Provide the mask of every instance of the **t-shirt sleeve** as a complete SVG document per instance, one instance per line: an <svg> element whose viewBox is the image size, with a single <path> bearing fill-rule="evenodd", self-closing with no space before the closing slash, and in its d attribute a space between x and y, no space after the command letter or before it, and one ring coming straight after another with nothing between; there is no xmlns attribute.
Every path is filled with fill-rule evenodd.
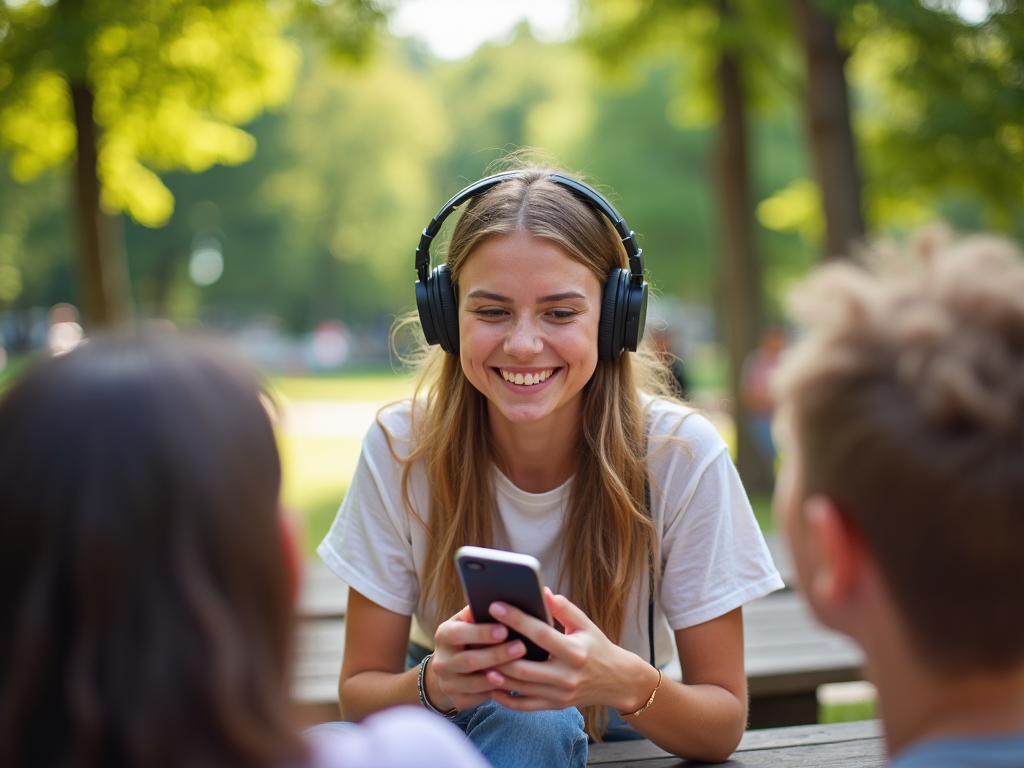
<svg viewBox="0 0 1024 768"><path fill-rule="evenodd" d="M669 473L664 487L663 510L661 605L671 628L676 630L694 626L722 615L784 586L771 558L741 482L724 443L704 417L693 415L678 435L686 445L674 449L677 454L676 471Z"/></svg>
<svg viewBox="0 0 1024 768"><path fill-rule="evenodd" d="M411 525L402 496L402 466L391 453L387 436L380 423L374 423L366 434L351 484L332 526L316 551L330 570L371 601L391 611L404 615L412 615L419 597L419 582L415 571Z"/></svg>
<svg viewBox="0 0 1024 768"><path fill-rule="evenodd" d="M310 738L313 768L407 768L412 765L421 768L487 768L487 763L459 728L438 716L419 708L403 706L377 713L365 719L363 723Z"/></svg>

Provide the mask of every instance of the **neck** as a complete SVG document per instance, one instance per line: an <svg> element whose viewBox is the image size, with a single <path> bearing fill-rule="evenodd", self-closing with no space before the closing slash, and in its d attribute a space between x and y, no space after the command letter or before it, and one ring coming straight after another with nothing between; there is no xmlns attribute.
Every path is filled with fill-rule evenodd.
<svg viewBox="0 0 1024 768"><path fill-rule="evenodd" d="M910 643L905 632L877 633L871 638L861 637L869 661L870 675L878 687L879 707L884 723L889 752L895 754L914 743L926 738L989 735L1024 732L1024 663L1001 673L984 672L952 677L940 675L924 664L920 653Z"/></svg>
<svg viewBox="0 0 1024 768"><path fill-rule="evenodd" d="M565 406L541 422L522 423L507 421L494 407L490 407L490 424L499 466L513 484L524 491L538 493L549 491L561 485L576 472L576 446L580 426L581 400Z"/></svg>

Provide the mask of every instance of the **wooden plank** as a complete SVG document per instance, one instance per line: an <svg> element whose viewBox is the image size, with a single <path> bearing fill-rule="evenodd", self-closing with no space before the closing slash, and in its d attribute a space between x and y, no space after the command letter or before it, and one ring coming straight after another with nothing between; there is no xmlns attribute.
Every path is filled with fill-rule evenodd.
<svg viewBox="0 0 1024 768"><path fill-rule="evenodd" d="M303 570L303 575L298 604L298 615L303 618L343 618L346 612L348 595L348 585L331 572L318 558L317 560L306 561Z"/></svg>
<svg viewBox="0 0 1024 768"><path fill-rule="evenodd" d="M745 660L750 696L755 697L791 694L812 691L820 684L863 679L861 653L849 640L812 624L809 616L794 611L793 606L798 597L791 593L779 593L755 602L744 613L750 617L746 623L745 642ZM321 619L300 622L298 636L297 674L299 689L328 691L336 684L344 648L344 619ZM764 629L763 619L787 612L795 616L803 615L805 623L780 636L777 629ZM666 670L670 678L679 679L679 666L677 658ZM323 676L327 681L308 681Z"/></svg>
<svg viewBox="0 0 1024 768"><path fill-rule="evenodd" d="M746 732L733 757L723 765L756 768L763 766L855 766L862 768L886 765L886 759L880 724L876 720L851 723L789 727ZM638 766L645 768L663 768L693 764L675 757L646 740L638 741L591 745L588 755L588 764L619 768Z"/></svg>

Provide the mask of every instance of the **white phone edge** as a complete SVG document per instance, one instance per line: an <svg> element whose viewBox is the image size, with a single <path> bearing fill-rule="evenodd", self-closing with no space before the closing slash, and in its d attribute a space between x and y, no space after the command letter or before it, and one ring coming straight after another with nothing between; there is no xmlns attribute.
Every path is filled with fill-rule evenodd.
<svg viewBox="0 0 1024 768"><path fill-rule="evenodd" d="M471 558L527 567L534 572L541 595L547 622L550 626L554 624L544 593L544 586L543 577L539 560L531 555L503 550L467 545L459 548L455 554L455 560L461 581L463 577L462 568L457 566L463 558Z"/></svg>

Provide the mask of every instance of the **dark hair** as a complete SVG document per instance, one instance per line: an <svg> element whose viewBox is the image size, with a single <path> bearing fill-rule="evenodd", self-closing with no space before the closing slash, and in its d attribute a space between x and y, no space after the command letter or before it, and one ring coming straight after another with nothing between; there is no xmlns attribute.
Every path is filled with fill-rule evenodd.
<svg viewBox="0 0 1024 768"><path fill-rule="evenodd" d="M803 495L822 494L832 498L862 534L880 568L919 653L936 670L949 674L1005 670L1024 660L1024 614L1018 608L1024 596L1024 334L1024 267L1019 250L1007 240L978 236L950 243L933 234L919 238L916 253L891 253L879 246L888 264L878 274L851 264L834 264L819 270L794 299L794 313L808 331L780 368L775 382L785 407L791 409L803 472Z"/></svg>
<svg viewBox="0 0 1024 768"><path fill-rule="evenodd" d="M93 340L64 356L43 361L24 375L0 403L0 766L150 767L279 766L302 758L302 747L293 733L288 701L292 624L292 584L278 524L280 465L272 428L254 372L211 343L162 337Z"/></svg>

